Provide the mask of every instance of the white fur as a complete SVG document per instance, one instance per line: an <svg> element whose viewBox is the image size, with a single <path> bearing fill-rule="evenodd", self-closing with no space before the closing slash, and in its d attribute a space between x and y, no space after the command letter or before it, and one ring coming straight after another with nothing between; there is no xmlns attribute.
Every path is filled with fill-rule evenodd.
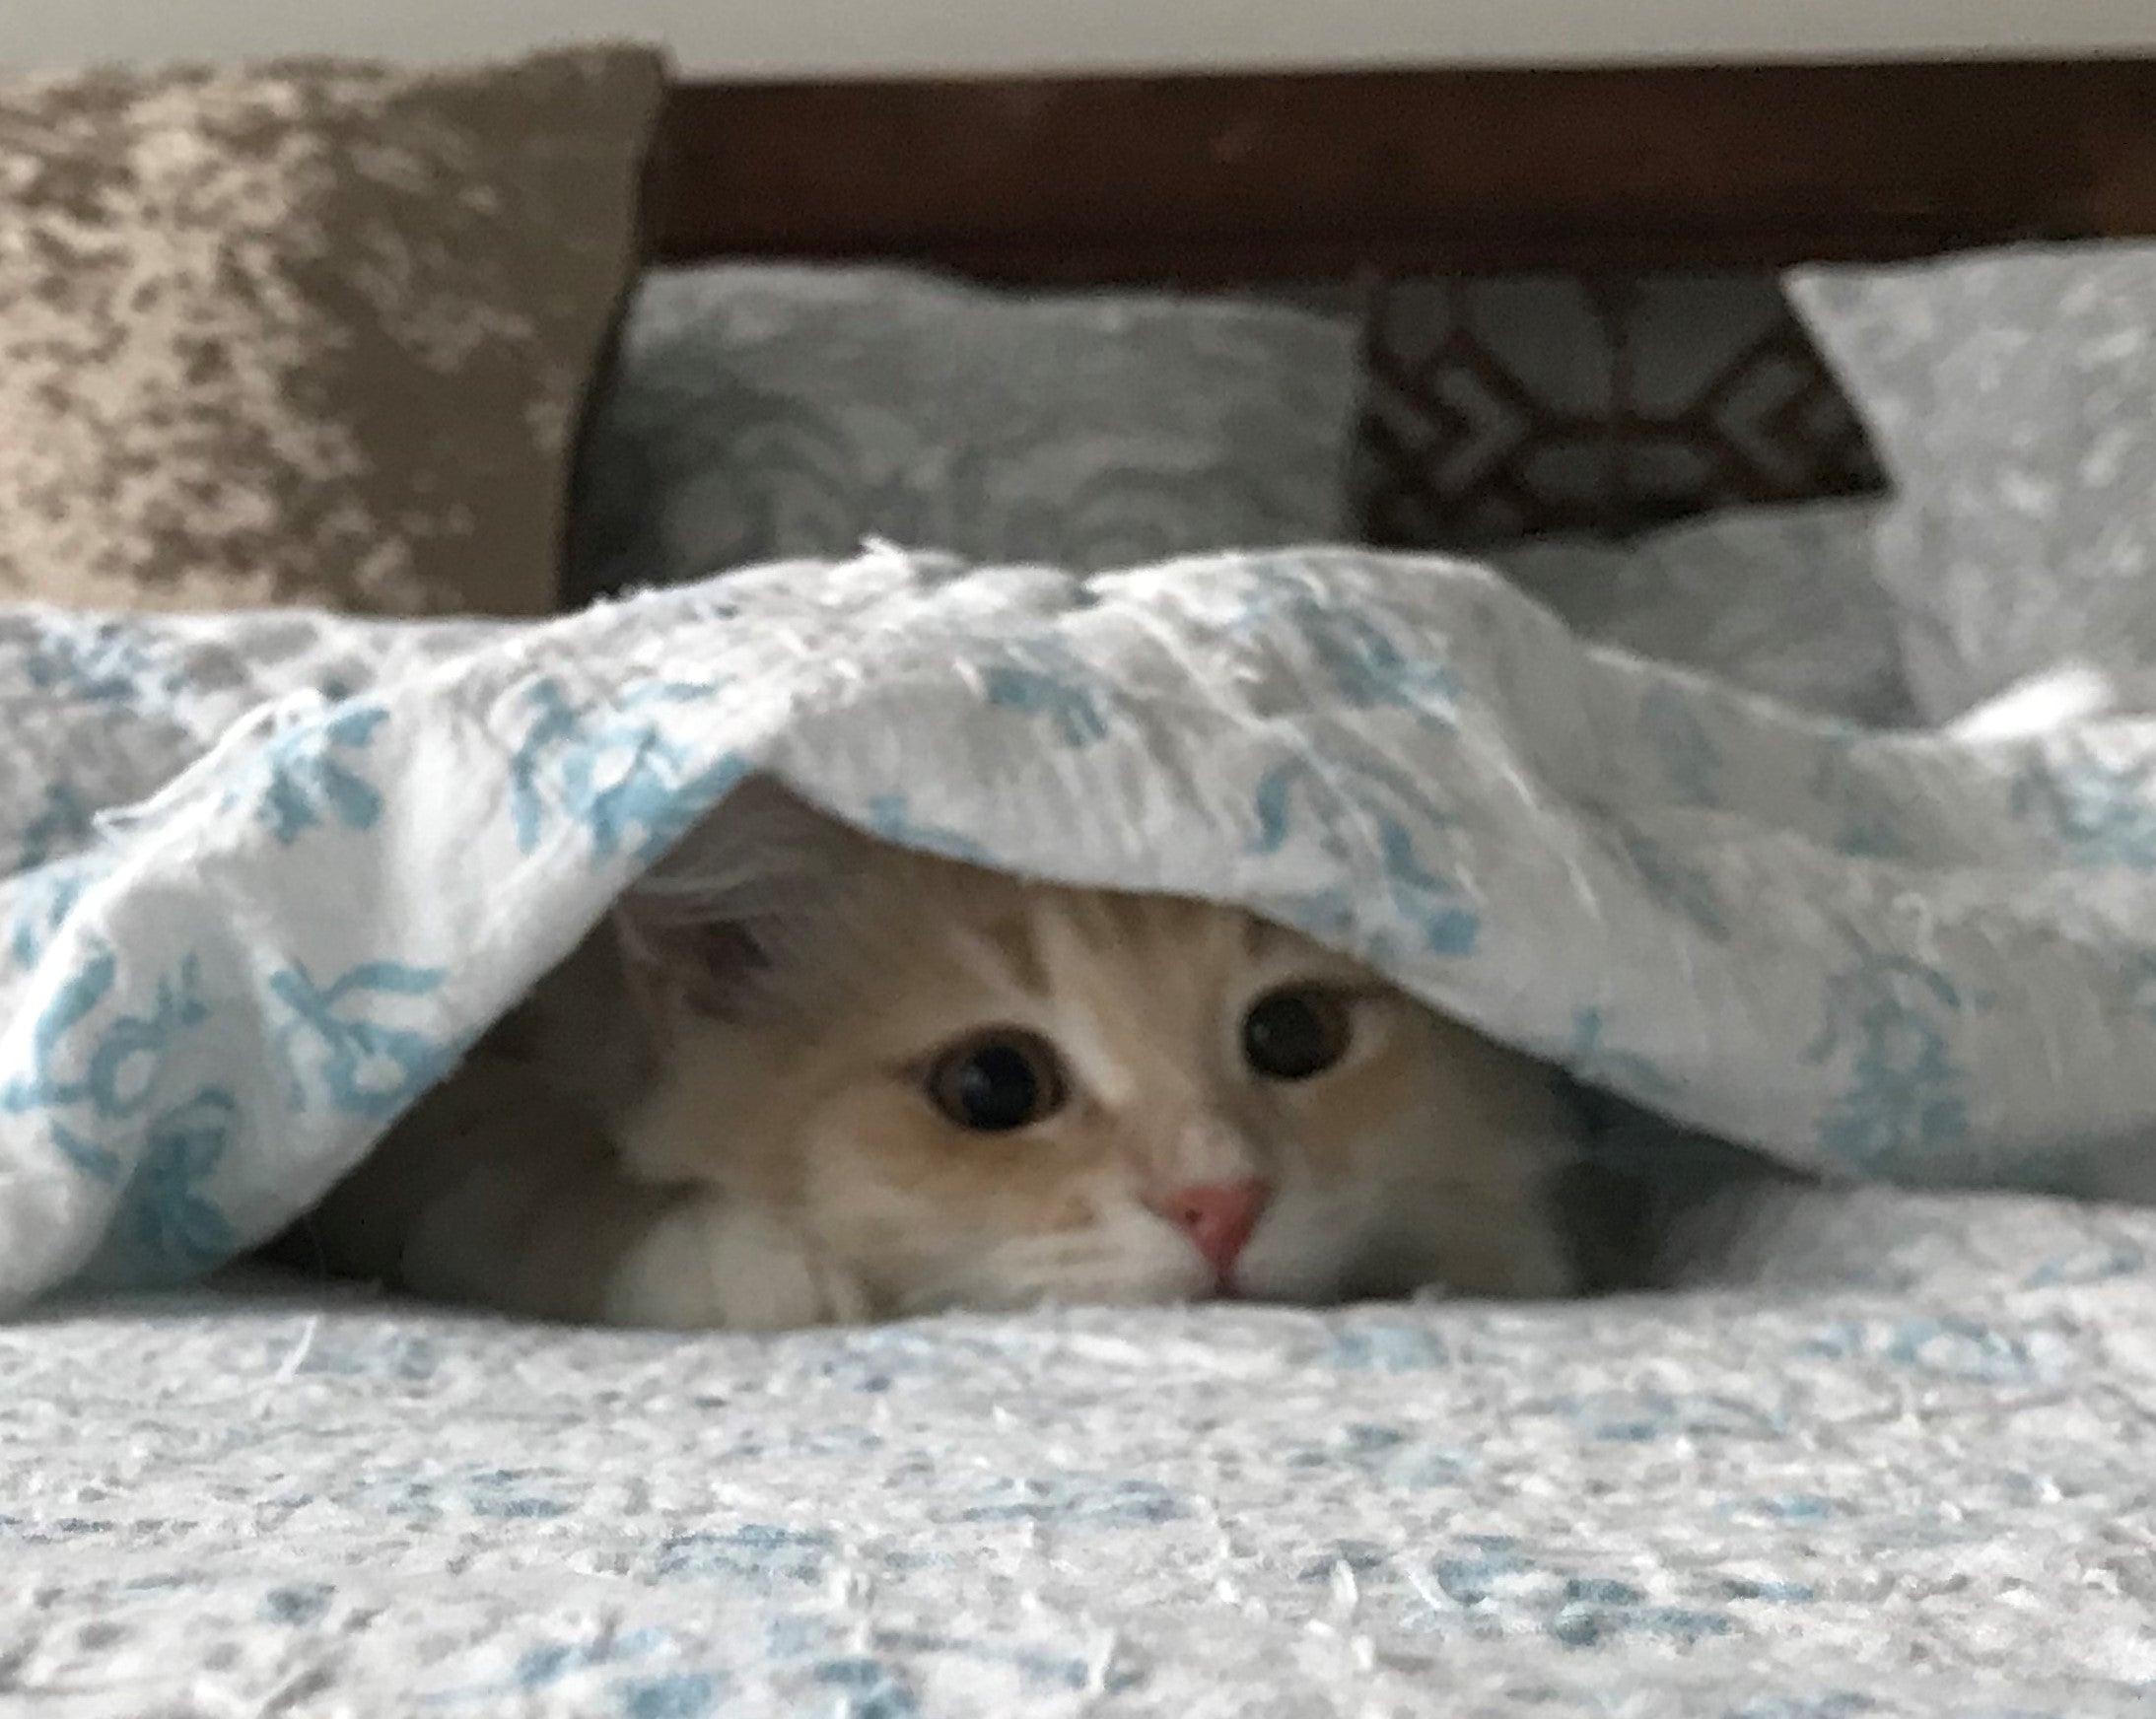
<svg viewBox="0 0 2156 1719"><path fill-rule="evenodd" d="M986 1246L967 1245L952 1251L942 1272L929 1275L908 1291L901 1311L916 1314L957 1307L985 1310L1013 1310L1040 1304L1150 1304L1192 1301L1206 1296L1214 1287L1214 1272L1186 1238L1164 1221L1133 1203L1119 1206L1082 1231L1008 1240Z"/></svg>
<svg viewBox="0 0 2156 1719"><path fill-rule="evenodd" d="M684 1330L711 1329L769 1332L866 1319L868 1299L849 1273L812 1254L806 1246L757 1209L715 1198L691 1197L657 1220L617 1263L600 1298L599 1317L608 1323Z"/></svg>

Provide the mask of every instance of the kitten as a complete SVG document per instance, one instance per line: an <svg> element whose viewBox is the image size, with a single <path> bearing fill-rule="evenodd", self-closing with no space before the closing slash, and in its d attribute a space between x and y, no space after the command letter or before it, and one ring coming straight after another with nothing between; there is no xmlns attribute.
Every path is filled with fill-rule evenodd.
<svg viewBox="0 0 2156 1719"><path fill-rule="evenodd" d="M747 785L334 1193L315 1216L313 1241L333 1270L394 1280L420 1293L538 1316L662 1327L757 1330L1049 1301L1162 1303L1227 1296L1320 1303L1438 1284L1478 1294L1554 1295L1572 1286L1551 1195L1572 1125L1556 1083L1539 1066L1414 1002L1364 968L1246 913L1190 901L1041 885L875 842L759 782Z"/></svg>

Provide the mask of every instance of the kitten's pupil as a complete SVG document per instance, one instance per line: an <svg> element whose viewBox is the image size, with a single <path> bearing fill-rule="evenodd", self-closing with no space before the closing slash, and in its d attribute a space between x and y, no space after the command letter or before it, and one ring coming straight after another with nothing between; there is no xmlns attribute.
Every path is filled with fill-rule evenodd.
<svg viewBox="0 0 2156 1719"><path fill-rule="evenodd" d="M973 1132L1004 1133L1026 1127L1053 1113L1063 1102L1063 1083L1054 1052L1034 1036L1011 1032L978 1038L943 1055L930 1074L929 1094L948 1120Z"/></svg>
<svg viewBox="0 0 2156 1719"><path fill-rule="evenodd" d="M1293 1081L1309 1078L1335 1066L1347 1054L1352 1028L1349 1008L1343 998L1319 989L1283 990L1261 998L1245 1015L1242 1032L1243 1055L1250 1067L1260 1075L1273 1080Z"/></svg>
<svg viewBox="0 0 2156 1719"><path fill-rule="evenodd" d="M970 1127L986 1131L1000 1131L1020 1127L1037 1112L1041 1086L1023 1054L1011 1046L994 1046L977 1053L961 1066L958 1081L959 1104Z"/></svg>

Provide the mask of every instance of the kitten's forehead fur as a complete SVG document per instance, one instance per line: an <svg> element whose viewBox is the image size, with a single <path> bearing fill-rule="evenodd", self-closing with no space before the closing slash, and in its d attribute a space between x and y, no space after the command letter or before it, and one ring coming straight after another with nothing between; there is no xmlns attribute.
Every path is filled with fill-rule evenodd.
<svg viewBox="0 0 2156 1719"><path fill-rule="evenodd" d="M886 1012L892 986L946 995L953 984L1024 1011L1008 1019L1047 1033L1043 1009L1061 1008L1078 1029L1138 977L1155 1027L1166 1009L1217 1006L1219 985L1230 976L1285 968L1297 956L1305 970L1322 965L1345 975L1352 965L1323 955L1309 941L1245 912L1178 898L1043 885L988 868L883 843L820 814L760 777L742 787L716 817L626 902L622 918L629 949L663 965L669 930L721 922L746 927L763 950L766 1001L812 1005L822 1017Z"/></svg>
<svg viewBox="0 0 2156 1719"><path fill-rule="evenodd" d="M1143 1070L1162 1074L1207 1067L1233 1045L1221 1035L1223 1000L1293 977L1352 979L1356 970L1288 932L1242 912L1176 898L1128 896L1037 885L950 861L908 857L863 892L862 912L837 925L826 954L833 975L843 974L852 1005L869 1004L876 1028L916 1047L927 1017L952 1034L1008 1024L1036 1032L1059 1048L1091 1096L1109 1106L1127 1103ZM884 1006L909 1001L923 1014Z"/></svg>
<svg viewBox="0 0 2156 1719"><path fill-rule="evenodd" d="M1190 900L1052 886L880 843L830 821L762 783L749 785L624 908L624 939L668 1048L661 1073L620 1129L626 1158L653 1179L702 1181L782 1209L861 1275L880 1304L900 1310L1043 1298L1178 1299L1209 1292L1212 1273L1152 1206L1178 1186L1256 1178L1276 1191L1244 1261L1245 1292L1314 1299L1445 1277L1466 1288L1559 1288L1564 1270L1538 1213L1563 1123L1539 1069L1412 1002L1361 967L1246 912ZM938 1053L987 1029L1036 1033L1069 1072L1070 1100L1051 1117L1009 1135L967 1133L935 1110L923 1082ZM1242 1059L1241 1024L1252 1002L1279 987L1313 983L1356 997L1352 1054L1318 1079L1284 1084L1255 1078ZM711 993L708 946L685 934L718 922L745 928L756 954Z"/></svg>

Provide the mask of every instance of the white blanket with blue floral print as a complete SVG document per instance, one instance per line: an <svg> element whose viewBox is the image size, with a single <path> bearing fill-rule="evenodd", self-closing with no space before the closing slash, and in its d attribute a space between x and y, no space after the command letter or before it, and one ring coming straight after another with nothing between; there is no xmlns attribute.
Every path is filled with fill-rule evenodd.
<svg viewBox="0 0 2156 1719"><path fill-rule="evenodd" d="M1578 643L1546 612L1472 567L1340 550L1210 559L1080 581L1040 569L975 570L878 549L848 565L773 567L539 625L380 625L310 616L103 619L22 609L0 616L1 837L16 857L0 905L0 1305L66 1285L146 1285L194 1277L290 1221L686 828L758 768L882 834L1052 877L1233 899L1356 948L1442 1007L1683 1121L1839 1174L1935 1181L2059 1185L2133 1147L2156 1117L2156 723L2119 721L2013 745L1864 734Z"/></svg>

